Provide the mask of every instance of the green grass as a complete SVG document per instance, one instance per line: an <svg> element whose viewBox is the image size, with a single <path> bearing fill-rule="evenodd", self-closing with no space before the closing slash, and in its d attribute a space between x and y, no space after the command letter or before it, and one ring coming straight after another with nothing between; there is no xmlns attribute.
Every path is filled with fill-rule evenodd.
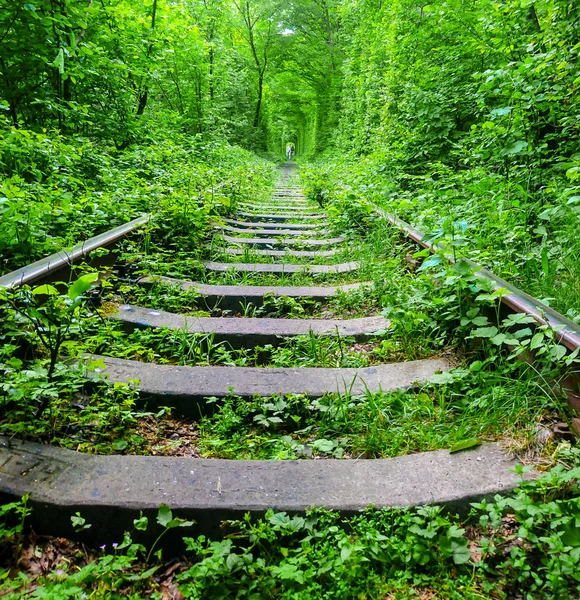
<svg viewBox="0 0 580 600"><path fill-rule="evenodd" d="M503 316L497 308L497 298L467 269L440 264L428 274L407 261L417 250L388 225L356 210L345 215L329 206L333 227L340 229L351 223L348 245L327 263L358 259L363 267L357 274L318 277L302 274L290 277L204 273L201 262L220 251L217 243L204 248L182 228L172 233L168 222L122 244L122 257L131 267L109 274L102 289L100 310L87 302L72 321L53 378L47 378L47 356L36 334L22 317L8 310L2 322L0 434L92 453L202 457L209 459L300 460L378 459L449 448L461 441L498 442L522 461L543 468L559 463L543 482L526 484L514 494L472 506L470 514L457 517L436 507L372 510L348 518L322 509L309 510L304 517L268 512L265 518L226 523L227 534L211 542L194 527L178 544L182 560L170 562L149 546L141 545L137 525L118 546L92 550L68 541L26 537L21 526L10 526L11 517L28 511L22 503L0 509L0 595L10 600L26 596L55 599L85 596L101 600L160 598L168 588L194 599L249 598L404 600L430 598L511 600L515 597L573 599L578 598L578 450L556 436L540 443L537 433L570 416L557 386L568 370L577 368L577 362L561 353L550 329L532 331L528 320ZM373 364L446 356L458 365L452 371L436 375L422 388L388 393L330 394L318 399L302 396L208 399L204 416L187 420L167 407L150 412L134 386L88 383L86 373L71 368L69 363L87 352L163 364L271 367L365 367ZM216 283L268 285L306 285L371 281L372 286L337 295L324 304L305 299L267 297L263 306L240 305L237 316L348 318L383 314L391 325L366 343L333 336L301 336L261 347L235 349L211 336L164 329L138 329L128 334L121 323L106 319L122 302L194 316L233 316L218 309L208 311L199 295L166 285L140 286L136 280L138 275L163 275ZM526 354L533 338L537 360L533 364L515 359L519 352ZM46 562L39 576L29 556L41 556ZM34 304L34 295L22 295L22 311ZM38 406L48 404L40 420ZM249 252L233 261L254 258Z"/></svg>
<svg viewBox="0 0 580 600"><path fill-rule="evenodd" d="M450 447L454 442L472 437L490 440L514 438L525 445L538 421L552 419L562 408L550 391L550 378L557 381L560 374L547 360L536 367L514 366L504 341L492 343L478 332L484 322L493 328L495 318L484 301L475 300L473 291L479 283L471 274L440 265L434 275L413 271L406 257L417 251L386 223L371 216L355 204L346 216L332 204L328 208L332 225L346 227L350 218L349 241L339 259L359 260L362 269L355 274L316 277L303 274L279 277L255 274L204 274L200 263L217 248L204 248L182 228L172 232L166 219L145 235L123 242L121 258L134 267L109 277L101 295L102 308L71 329L62 359L72 359L87 352L162 364L197 366L211 365L296 368L305 367L350 368L446 355L463 367L422 390L392 394L332 395L322 399L292 398L241 400L232 397L212 415L199 420L199 451L211 457L294 458L313 455L383 457ZM209 336L165 329L138 329L128 334L120 323L105 318L122 302L194 316L257 316L303 318L349 318L382 314L390 320L390 327L365 344L334 336L301 336L261 347L236 349ZM224 284L287 285L337 284L365 280L373 285L336 296L324 304L305 299L267 297L262 307L244 304L231 313L205 307L203 297L158 283L144 289L135 278L145 274L190 278ZM73 405L82 389L82 376L69 382L63 377L44 391L41 384L44 356L31 330L23 329L19 335L30 345L26 359L35 375L19 382L15 374L11 384L22 391L22 407L2 422L4 432L33 438L34 405L40 395L48 393L55 397L50 414L51 426L38 435L43 439L78 440L70 426L87 429L83 416L75 426ZM120 429L105 415L100 437L94 438L96 451L110 451L114 441L126 440L125 451L150 452L153 445L140 439L137 422L128 415ZM107 404L93 394L87 414L89 420L101 410L108 415ZM494 325L507 341L521 325L498 322ZM523 333L521 350L534 332ZM140 410L137 404L126 407L130 415ZM164 427L162 414L157 424L160 431ZM547 352L552 341L545 339Z"/></svg>
<svg viewBox="0 0 580 600"><path fill-rule="evenodd" d="M408 359L395 339L389 341L380 336L375 336L373 341L357 343L351 338L312 335L283 339L276 345L271 344L234 348L226 341L217 342L212 334L190 334L165 328L153 329L138 329L128 334L122 331L122 325L112 325L94 330L84 329L82 340L75 343L75 351L81 353L106 354L113 357L165 364L192 366L207 366L211 365L292 368L311 367L343 368L368 366L389 362L396 362ZM420 358L426 358L435 355L437 350L424 348ZM418 358L416 349L412 359Z"/></svg>
<svg viewBox="0 0 580 600"><path fill-rule="evenodd" d="M454 384L424 388L416 392L370 393L360 396L331 394L315 400L303 396L245 400L233 397L225 401L216 413L199 421L199 447L202 455L209 458L280 459L293 459L319 456L327 458L383 458L447 448L462 440L475 438L487 441L503 440L524 452L534 448L534 431L537 424L548 415L557 415L562 406L557 399L546 394L540 385L526 374L526 368L518 364L509 375L504 372L501 376L491 370L477 373L469 373Z"/></svg>

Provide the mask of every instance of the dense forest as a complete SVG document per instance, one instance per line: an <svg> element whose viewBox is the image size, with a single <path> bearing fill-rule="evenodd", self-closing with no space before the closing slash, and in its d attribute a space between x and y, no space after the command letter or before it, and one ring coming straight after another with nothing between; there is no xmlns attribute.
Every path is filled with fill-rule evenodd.
<svg viewBox="0 0 580 600"><path fill-rule="evenodd" d="M245 203L270 202L289 145L296 150L292 166L309 202L329 215L330 236L347 232L343 260L357 260L374 291L341 297L325 313L307 302L269 298L271 314L247 305L235 316L346 317L382 314L391 328L367 345L307 339L248 352L169 332L123 334L120 324L104 323L117 304L148 303L149 308L199 316L185 291L133 291L130 269L102 284L99 310L91 308L92 267L81 266L81 284L0 292L0 435L96 454L163 454L168 431L195 431L196 458L303 459L307 446L310 458L385 458L500 441L546 476L511 493L473 504L459 517L435 506L367 512L347 517L319 507L300 517L269 511L264 518L233 522L233 533L219 540L185 536L188 559L166 560L158 541L169 529L190 525L162 504L155 522L163 531L151 547L133 541L149 526L142 514L124 540L99 550L62 538L39 541L22 525L31 512L27 498L0 507L0 597L85 598L293 598L398 599L417 598L578 599L580 449L569 425L575 417L565 400L574 395L580 411L580 393L563 387L570 373L578 377L578 352L558 345L557 332L522 315L505 316L496 302L506 290L486 289L462 257L470 258L580 325L580 0L0 0L0 276L147 213L155 217L146 233L120 245L122 261L145 274L203 278L212 229ZM169 410L142 413L135 385L113 384L85 393L87 375L71 368L71 361L105 348L116 358L186 365L361 368L386 362L453 356L454 370L436 374L422 389L365 396L343 406L333 395L327 404L296 396L270 403L256 397L241 404L228 397L220 414L184 424ZM452 252L455 265L412 244L376 215L377 207L401 219ZM230 272L207 283L271 283L276 279L237 278ZM80 535L92 526L77 512L68 530ZM320 279L300 274L295 281L318 286ZM155 446L141 424L155 431ZM236 256L259 260L241 249ZM347 282L335 275L322 282Z"/></svg>

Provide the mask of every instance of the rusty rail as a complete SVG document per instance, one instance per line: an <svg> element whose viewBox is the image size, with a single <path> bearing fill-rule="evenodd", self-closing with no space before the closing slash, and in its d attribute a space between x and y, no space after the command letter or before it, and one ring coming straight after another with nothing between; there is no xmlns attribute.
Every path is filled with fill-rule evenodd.
<svg viewBox="0 0 580 600"><path fill-rule="evenodd" d="M580 347L580 326L548 306L486 269L481 267L469 259L462 259L467 261L474 270L475 274L490 279L494 284L494 291L504 287L509 293L502 296L501 301L511 309L517 312L529 315L540 325L547 325L556 331L560 343L573 351ZM415 229L409 224L392 214L378 207L375 207L378 214L383 217L419 245L432 251L443 251L448 259L453 263L453 256L447 251L446 247L440 244L434 244L428 241L423 241L425 234Z"/></svg>
<svg viewBox="0 0 580 600"><path fill-rule="evenodd" d="M59 270L70 266L75 262L83 258L92 251L99 248L107 247L134 230L149 222L151 216L147 214L78 244L69 250L63 250L0 277L0 287L10 288L30 283Z"/></svg>

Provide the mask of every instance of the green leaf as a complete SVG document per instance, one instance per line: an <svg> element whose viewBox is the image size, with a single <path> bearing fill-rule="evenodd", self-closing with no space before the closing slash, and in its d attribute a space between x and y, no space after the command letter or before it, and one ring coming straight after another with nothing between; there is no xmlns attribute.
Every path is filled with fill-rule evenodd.
<svg viewBox="0 0 580 600"><path fill-rule="evenodd" d="M566 176L573 182L580 178L580 167L571 167L573 168L569 168L566 172Z"/></svg>
<svg viewBox="0 0 580 600"><path fill-rule="evenodd" d="M544 343L545 337L543 333L544 332L537 332L532 338L530 344L530 349L533 350L539 347Z"/></svg>
<svg viewBox="0 0 580 600"><path fill-rule="evenodd" d="M571 522L566 524L563 528L563 533L561 537L562 542L565 546L576 547L580 547L580 523L578 523L579 519L575 519L576 523Z"/></svg>
<svg viewBox="0 0 580 600"><path fill-rule="evenodd" d="M71 522L74 530L78 533L84 530L88 529L92 527L92 525L86 523L86 519L81 516L80 512L75 512L75 516L71 516Z"/></svg>
<svg viewBox="0 0 580 600"><path fill-rule="evenodd" d="M140 518L136 519L133 521L134 525L135 528L140 531L146 531L148 526L148 518L142 515L142 512Z"/></svg>
<svg viewBox="0 0 580 600"><path fill-rule="evenodd" d="M240 556L234 553L232 553L227 556L226 561L226 566L229 571L233 571L239 567L243 567L244 563Z"/></svg>
<svg viewBox="0 0 580 600"><path fill-rule="evenodd" d="M274 576L282 580L291 580L296 582L300 584L304 583L304 576L302 572L293 564L284 563L280 566L274 566L271 571Z"/></svg>
<svg viewBox="0 0 580 600"><path fill-rule="evenodd" d="M288 525L290 519L286 512L280 512L272 515L268 519L271 524L279 527Z"/></svg>
<svg viewBox="0 0 580 600"><path fill-rule="evenodd" d="M550 273L549 259L548 252L546 248L547 247L542 247L541 252L541 257L542 269L544 273L545 276L548 277Z"/></svg>
<svg viewBox="0 0 580 600"><path fill-rule="evenodd" d="M504 151L506 154L513 155L520 153L523 149L527 147L527 141L520 140L512 143L505 147Z"/></svg>
<svg viewBox="0 0 580 600"><path fill-rule="evenodd" d="M443 261L442 257L438 255L434 255L427 260L423 262L421 266L419 267L418 271L426 270L427 269L432 268L438 265Z"/></svg>
<svg viewBox="0 0 580 600"><path fill-rule="evenodd" d="M470 264L464 259L459 259L453 266L453 271L459 275L466 275L472 272L472 268Z"/></svg>
<svg viewBox="0 0 580 600"><path fill-rule="evenodd" d="M491 337L491 342L496 345L501 345L506 339L506 335L502 333L499 333L492 338Z"/></svg>
<svg viewBox="0 0 580 600"><path fill-rule="evenodd" d="M438 373L433 375L429 378L429 382L433 384L441 385L442 384L446 384L452 382L454 379L453 375L449 372L445 372L443 373Z"/></svg>
<svg viewBox="0 0 580 600"><path fill-rule="evenodd" d="M449 528L447 533L448 537L453 538L463 538L464 532L465 534L465 529L459 527L455 525L451 525Z"/></svg>
<svg viewBox="0 0 580 600"><path fill-rule="evenodd" d="M511 313L503 320L503 324L507 326L515 324L519 324L526 323L524 324L533 323L536 321L532 317L524 313Z"/></svg>
<svg viewBox="0 0 580 600"><path fill-rule="evenodd" d="M48 284L44 284L33 289L32 294L35 295L43 295L52 296L59 295L58 290L53 286Z"/></svg>
<svg viewBox="0 0 580 600"><path fill-rule="evenodd" d="M483 276L478 276L476 279L476 284L478 289L482 291L489 292L493 291L495 284L490 278Z"/></svg>
<svg viewBox="0 0 580 600"><path fill-rule="evenodd" d="M129 445L127 441L122 439L118 440L116 440L112 445L113 450L118 451L122 451L126 449L127 449L128 445Z"/></svg>
<svg viewBox="0 0 580 600"><path fill-rule="evenodd" d="M485 326L489 324L489 320L487 317L483 316L477 316L479 317L475 317L472 321L473 324L477 326Z"/></svg>
<svg viewBox="0 0 580 600"><path fill-rule="evenodd" d="M98 273L92 273L81 276L77 279L70 287L68 291L68 295L70 299L75 300L89 289L90 289L92 283L98 279Z"/></svg>
<svg viewBox="0 0 580 600"><path fill-rule="evenodd" d="M476 297L476 301L478 302L487 303L495 303L497 298L496 297L493 293L490 293L486 294L480 294Z"/></svg>
<svg viewBox="0 0 580 600"><path fill-rule="evenodd" d="M512 334L515 338L519 340L531 336L532 332L532 330L528 327L525 328L517 331Z"/></svg>
<svg viewBox="0 0 580 600"><path fill-rule="evenodd" d="M167 527L170 522L173 518L172 512L169 507L169 506L165 504L161 504L158 510L157 519L157 523L163 527Z"/></svg>
<svg viewBox="0 0 580 600"><path fill-rule="evenodd" d="M488 327L479 327L473 332L472 337L481 338L493 338L498 334L499 330L494 326L490 326Z"/></svg>
<svg viewBox="0 0 580 600"><path fill-rule="evenodd" d="M178 518L172 520L172 522L177 522L179 527L191 527L195 525L196 521L192 520L191 521Z"/></svg>
<svg viewBox="0 0 580 600"><path fill-rule="evenodd" d="M480 360L476 360L469 366L470 371L474 372L478 372L482 369L483 365L483 362Z"/></svg>
<svg viewBox="0 0 580 600"><path fill-rule="evenodd" d="M60 48L55 59L52 64L52 66L57 67L60 74L64 74L64 52L63 48Z"/></svg>
<svg viewBox="0 0 580 600"><path fill-rule="evenodd" d="M336 445L334 441L330 440L322 439L318 439L312 443L312 447L322 452L330 452L334 449L335 445Z"/></svg>
<svg viewBox="0 0 580 600"><path fill-rule="evenodd" d="M468 542L465 540L461 542L453 541L452 543L453 553L453 557L454 563L458 565L463 564L469 561L471 557L471 552L468 547Z"/></svg>
<svg viewBox="0 0 580 600"><path fill-rule="evenodd" d="M340 558L342 563L346 562L350 557L353 551L353 547L349 545L341 548L341 553Z"/></svg>
<svg viewBox="0 0 580 600"><path fill-rule="evenodd" d="M471 438L469 439L462 440L453 444L449 450L450 454L453 454L461 451L480 446L482 443L482 441L476 438Z"/></svg>
<svg viewBox="0 0 580 600"><path fill-rule="evenodd" d="M159 566L154 566L149 569L148 569L141 573L139 573L139 579L142 580L146 580L152 576L159 568Z"/></svg>
<svg viewBox="0 0 580 600"><path fill-rule="evenodd" d="M491 115L498 116L503 116L511 113L512 109L513 108L509 106L507 107L503 107L494 109L491 111Z"/></svg>
<svg viewBox="0 0 580 600"><path fill-rule="evenodd" d="M538 218L547 221L551 219L553 214L556 212L556 209L552 207L553 208L548 208L538 214Z"/></svg>
<svg viewBox="0 0 580 600"><path fill-rule="evenodd" d="M550 350L550 354L553 360L560 360L566 353L566 349L565 347L560 345L555 345L557 346L553 346Z"/></svg>

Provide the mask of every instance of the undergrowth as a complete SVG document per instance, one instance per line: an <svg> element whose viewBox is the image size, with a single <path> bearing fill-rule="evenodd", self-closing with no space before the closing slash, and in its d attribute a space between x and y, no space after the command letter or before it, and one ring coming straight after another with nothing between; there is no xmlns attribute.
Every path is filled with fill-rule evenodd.
<svg viewBox="0 0 580 600"><path fill-rule="evenodd" d="M529 460L548 459L553 447L535 443L536 432L568 415L560 387L566 375L577 369L577 353L567 354L550 327L536 328L532 319L523 315L503 315L498 302L504 292L492 288L489 281L476 275L462 259L450 266L432 256L414 273L405 259L378 256L373 266L373 287L338 295L328 306L316 308L321 317L382 314L390 321L366 344L338 336L303 336L273 344L236 348L209 336L162 328L139 328L127 334L122 324L108 319L122 301L198 316L213 314L202 309L197 296L163 284L143 289L130 274L106 278L95 305L92 292L81 296L71 313L69 293L61 296L56 288L22 289L15 293L3 324L4 346L1 355L5 378L1 388L5 411L0 427L3 433L96 452L156 453L158 435L148 439L138 427L139 419L157 420L161 432L168 416L155 405L146 412L131 387L106 385L96 390L83 371L72 371L65 362L96 354L155 363L193 366L216 365L247 367L320 367L363 368L390 361L446 357L457 367L450 372L434 375L424 389L412 392L354 394L348 389L318 400L300 397L241 400L234 395L216 409L207 401L199 412L216 412L196 419L193 449L197 456L229 458L383 457L450 447L466 438L481 441L504 439ZM315 316L315 304L282 297L267 299L263 307L240 307L239 316ZM52 362L44 338L47 324L38 319L40 309L51 324L48 331L66 333L56 353L52 347L50 355L59 357L52 375L47 370ZM379 244L385 232L382 227L371 228L368 245ZM516 360L532 351L537 359L534 365ZM48 293L54 294L53 309L41 299ZM40 429L36 420L42 413L46 417Z"/></svg>
<svg viewBox="0 0 580 600"><path fill-rule="evenodd" d="M580 279L576 257L579 252L575 232L578 219L576 162L569 163L568 178L555 167L551 182L535 193L499 174L491 174L480 168L453 170L441 162L422 165L422 175L403 173L396 177L385 177L386 164L395 159L386 151L378 151L363 158L350 156L321 158L302 169L305 187L314 196L318 188L324 187L326 208L339 226L356 223L363 224L371 218L375 206L379 206L427 234L429 238L461 248L462 255L468 257L575 320L579 320L580 308L577 302ZM463 230L458 241L454 238L450 223L459 224Z"/></svg>
<svg viewBox="0 0 580 600"><path fill-rule="evenodd" d="M0 248L0 275L110 229L144 213L156 214L155 235L166 240L179 235L190 239L195 246L205 234L210 221L210 214L218 214L244 198L260 196L272 185L274 174L273 165L249 152L222 142L202 141L194 137L172 133L119 154L95 141L80 137L68 138L53 133L47 134L14 129L0 136L0 216L4 225Z"/></svg>

